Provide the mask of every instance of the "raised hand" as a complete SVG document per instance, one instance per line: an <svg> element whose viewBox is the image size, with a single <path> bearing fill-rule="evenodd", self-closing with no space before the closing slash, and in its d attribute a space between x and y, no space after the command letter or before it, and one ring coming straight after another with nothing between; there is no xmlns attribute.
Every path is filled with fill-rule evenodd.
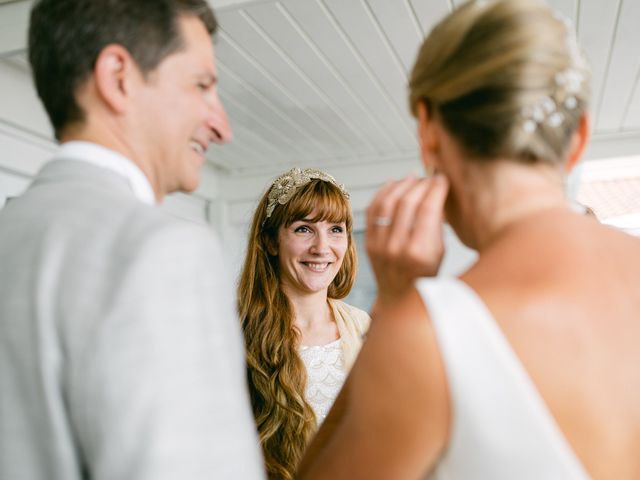
<svg viewBox="0 0 640 480"><path fill-rule="evenodd" d="M449 185L447 179L441 173L429 178L408 177L399 181L388 182L379 190L367 210L366 248L378 285L378 302L386 303L404 294L411 288L418 277L436 275L444 254L443 235L444 205Z"/></svg>

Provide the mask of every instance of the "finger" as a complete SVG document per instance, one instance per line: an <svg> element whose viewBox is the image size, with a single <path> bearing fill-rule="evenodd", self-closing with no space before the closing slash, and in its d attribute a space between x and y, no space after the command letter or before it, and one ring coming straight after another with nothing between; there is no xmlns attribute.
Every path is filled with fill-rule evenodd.
<svg viewBox="0 0 640 480"><path fill-rule="evenodd" d="M392 225L384 230L388 232L386 244L381 246L375 257L371 259L371 264L374 270L379 291L393 291L413 283L417 277L430 275L438 270L433 265L440 265L441 256L435 259L435 255L423 256L423 251L408 248L413 236L414 223L416 222L420 209L434 182L429 178L425 178L418 181L407 190L397 202Z"/></svg>
<svg viewBox="0 0 640 480"><path fill-rule="evenodd" d="M416 182L416 177L409 176L398 181L387 182L377 193L367 209L367 216L368 226L377 226L375 220L378 218L391 218L394 210L394 206L397 201L412 184Z"/></svg>
<svg viewBox="0 0 640 480"><path fill-rule="evenodd" d="M365 248L368 254L378 249L380 235L375 235L380 225L376 225L377 218L384 218L380 212L382 209L380 205L389 194L397 187L398 181L388 181L380 188L369 205L366 210L365 243Z"/></svg>
<svg viewBox="0 0 640 480"><path fill-rule="evenodd" d="M433 178L429 186L419 204L413 231L415 236L420 236L430 231L435 231L442 228L444 220L444 208L449 188L449 183L446 177L441 174L436 174Z"/></svg>
<svg viewBox="0 0 640 480"><path fill-rule="evenodd" d="M367 226L372 225L374 220L380 209L380 204L384 198L388 195L390 191L394 189L398 182L399 181L390 180L385 183L376 193L366 209L366 216Z"/></svg>
<svg viewBox="0 0 640 480"><path fill-rule="evenodd" d="M387 245L388 254L393 257L399 255L402 250L404 250L410 238L416 218L416 213L422 200L429 188L431 181L430 179L422 179L406 191L397 203L395 211L393 224L389 230Z"/></svg>
<svg viewBox="0 0 640 480"><path fill-rule="evenodd" d="M440 174L433 177L429 187L418 205L412 230L406 246L408 250L407 254L411 261L421 264L421 268L425 270L424 274L432 275L436 274L444 252L443 236L444 208L449 186L446 177Z"/></svg>
<svg viewBox="0 0 640 480"><path fill-rule="evenodd" d="M365 240L368 251L377 251L384 247L388 234L387 230L389 229L394 220L393 216L397 202L402 198L405 194L418 180L414 177L408 177L402 180L385 185L376 195L373 201L367 210L367 230ZM384 218L388 223L383 225L378 222Z"/></svg>

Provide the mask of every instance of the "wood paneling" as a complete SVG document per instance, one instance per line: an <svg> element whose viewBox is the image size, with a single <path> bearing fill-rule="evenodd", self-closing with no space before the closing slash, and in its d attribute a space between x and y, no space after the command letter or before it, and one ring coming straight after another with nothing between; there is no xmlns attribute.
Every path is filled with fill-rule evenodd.
<svg viewBox="0 0 640 480"><path fill-rule="evenodd" d="M598 107L596 129L602 131L614 131L621 130L628 106L631 101L640 66L640 55L638 49L640 42L640 30L638 26L640 19L640 0L621 0L614 38L603 87L602 93Z"/></svg>
<svg viewBox="0 0 640 480"><path fill-rule="evenodd" d="M452 3L448 0L410 0L410 4L422 31L423 37L427 35L435 24L451 11Z"/></svg>
<svg viewBox="0 0 640 480"><path fill-rule="evenodd" d="M16 2L2 2L0 5L0 57L20 52L26 50L27 28L29 14L33 1L18 1Z"/></svg>
<svg viewBox="0 0 640 480"><path fill-rule="evenodd" d="M312 165L327 169L349 165L366 167L369 173L387 162L417 154L415 123L407 109L407 79L422 37L461 0L210 0L219 18L221 28L215 46L220 76L220 94L227 108L235 138L230 145L212 147L208 154L211 163L238 177L280 171L292 165ZM640 43L640 0L549 0L550 5L574 22L592 68L592 112L595 117L595 140L620 138L622 142L640 141L640 58L637 47ZM0 55L26 75L28 71L24 49L30 0L0 4ZM34 120L31 128L9 100L5 107L12 120L39 136L46 128L41 117ZM21 104L31 105L36 99L17 99Z"/></svg>

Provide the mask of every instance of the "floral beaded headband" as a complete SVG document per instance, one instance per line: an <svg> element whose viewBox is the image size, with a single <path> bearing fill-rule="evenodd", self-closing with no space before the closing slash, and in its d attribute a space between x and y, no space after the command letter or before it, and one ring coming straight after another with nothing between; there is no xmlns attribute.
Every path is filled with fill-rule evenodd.
<svg viewBox="0 0 640 480"><path fill-rule="evenodd" d="M302 169L295 167L276 178L270 188L268 196L268 201L265 220L271 216L275 208L278 204L283 205L288 202L299 188L305 185L315 178L332 184L339 188L343 195L348 199L349 195L343 184L338 184L332 176L320 170L308 168Z"/></svg>

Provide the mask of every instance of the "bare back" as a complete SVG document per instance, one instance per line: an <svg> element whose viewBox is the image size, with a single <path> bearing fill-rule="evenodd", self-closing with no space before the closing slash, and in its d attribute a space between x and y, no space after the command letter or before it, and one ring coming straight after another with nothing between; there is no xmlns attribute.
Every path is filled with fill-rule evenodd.
<svg viewBox="0 0 640 480"><path fill-rule="evenodd" d="M573 449L591 475L596 478L640 478L640 460L637 455L640 444L640 352L637 343L640 333L640 240L601 225L591 219L568 212L555 210L536 215L509 228L481 253L479 262L462 277L484 300L534 382Z"/></svg>

